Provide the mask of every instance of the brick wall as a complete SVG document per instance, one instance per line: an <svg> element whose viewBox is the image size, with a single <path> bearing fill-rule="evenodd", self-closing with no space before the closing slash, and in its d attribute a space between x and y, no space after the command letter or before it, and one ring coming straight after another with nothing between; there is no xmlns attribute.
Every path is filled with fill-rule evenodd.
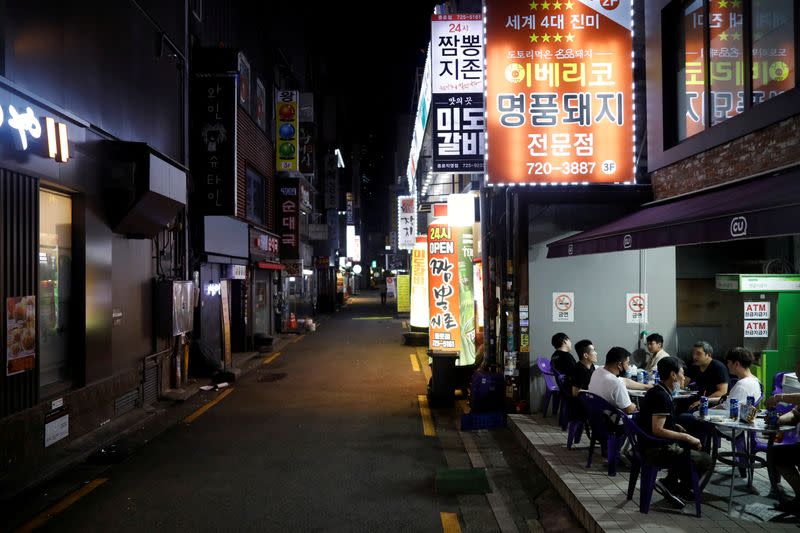
<svg viewBox="0 0 800 533"><path fill-rule="evenodd" d="M237 111L237 211L237 217L246 219L247 182L246 177L246 167L249 166L265 177L265 225L267 230L274 231L275 160L273 146L264 133L244 109L238 106Z"/></svg>
<svg viewBox="0 0 800 533"><path fill-rule="evenodd" d="M798 115L681 161L651 173L651 178L655 199L663 199L764 172L784 166L800 162L800 115Z"/></svg>

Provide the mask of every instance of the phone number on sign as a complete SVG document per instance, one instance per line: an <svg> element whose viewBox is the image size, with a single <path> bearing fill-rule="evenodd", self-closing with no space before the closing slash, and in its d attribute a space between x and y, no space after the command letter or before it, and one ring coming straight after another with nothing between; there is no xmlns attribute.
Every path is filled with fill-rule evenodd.
<svg viewBox="0 0 800 533"><path fill-rule="evenodd" d="M559 165L554 165L548 162L536 162L532 163L527 163L528 171L528 175L549 175L556 171L566 175L581 175L592 174L596 167L596 162L565 162Z"/></svg>

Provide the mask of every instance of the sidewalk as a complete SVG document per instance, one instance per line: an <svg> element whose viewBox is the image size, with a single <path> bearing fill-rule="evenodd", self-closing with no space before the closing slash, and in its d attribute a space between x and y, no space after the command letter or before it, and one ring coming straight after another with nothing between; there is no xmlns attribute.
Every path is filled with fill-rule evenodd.
<svg viewBox="0 0 800 533"><path fill-rule="evenodd" d="M157 403L136 409L110 421L97 429L67 443L53 454L47 461L15 477L0 478L0 510L14 506L14 502L33 492L39 487L61 476L78 465L88 462L101 450L109 452L106 464L121 461L114 454L130 454L132 450L120 450L114 445L137 432L148 436L141 439L145 442L154 435L171 427L182 419L177 408L184 405L200 391L201 386L214 384L210 378L193 379L179 391L166 391ZM285 346L299 338L296 334L278 334L267 353L247 352L233 353L233 367L241 371L240 377L246 375L261 364L265 356L281 351ZM74 490L74 486L64 486L62 494L56 494L51 486L47 497L56 500ZM61 487L65 483L56 483L55 492Z"/></svg>
<svg viewBox="0 0 800 533"><path fill-rule="evenodd" d="M581 523L590 533L620 531L627 533L660 533L690 531L696 532L791 531L798 532L800 523L783 519L776 521L779 513L770 510L772 500L768 498L770 486L764 469L757 469L754 482L755 493L745 492L747 482L737 476L734 487L734 505L731 514L727 514L730 476L730 468L717 464L714 475L703 493L702 518L693 516L694 503L679 511L666 505L658 493L654 493L649 514L640 514L638 485L631 501L626 500L629 472L625 468L614 477L607 476L607 466L596 451L592 468L586 468L588 443L585 437L571 450L566 450L566 434L557 424L555 417L543 418L539 415L509 415L508 420L511 429L528 454L542 470Z"/></svg>

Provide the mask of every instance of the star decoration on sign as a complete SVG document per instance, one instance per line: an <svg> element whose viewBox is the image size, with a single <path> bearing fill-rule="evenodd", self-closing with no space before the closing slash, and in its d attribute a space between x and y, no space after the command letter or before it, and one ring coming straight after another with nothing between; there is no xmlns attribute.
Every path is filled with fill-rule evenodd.
<svg viewBox="0 0 800 533"><path fill-rule="evenodd" d="M534 33L530 35L530 42L533 43L538 43L539 37L538 39L538 35Z"/></svg>
<svg viewBox="0 0 800 533"><path fill-rule="evenodd" d="M562 4L561 2L557 0L553 5L553 8L557 10L560 10L562 6Z"/></svg>
<svg viewBox="0 0 800 533"><path fill-rule="evenodd" d="M720 41L728 41L728 34L723 31L724 32L720 33L718 37L719 37Z"/></svg>
<svg viewBox="0 0 800 533"><path fill-rule="evenodd" d="M530 3L530 10L536 10L538 7L538 3L534 0Z"/></svg>
<svg viewBox="0 0 800 533"><path fill-rule="evenodd" d="M565 4L565 8L568 10L570 10L573 8L574 4L571 0L568 0Z"/></svg>
<svg viewBox="0 0 800 533"><path fill-rule="evenodd" d="M561 42L562 40L562 35L558 34L557 33L554 37L554 41L557 42Z"/></svg>
<svg viewBox="0 0 800 533"><path fill-rule="evenodd" d="M731 2L731 6L735 8L739 8L741 3L741 0L732 0Z"/></svg>
<svg viewBox="0 0 800 533"><path fill-rule="evenodd" d="M542 9L546 10L550 8L550 3L545 0L541 5Z"/></svg>
<svg viewBox="0 0 800 533"><path fill-rule="evenodd" d="M542 41L545 42L550 42L550 36L546 34L542 36Z"/></svg>
<svg viewBox="0 0 800 533"><path fill-rule="evenodd" d="M570 33L565 36L567 42L573 42L575 36Z"/></svg>
<svg viewBox="0 0 800 533"><path fill-rule="evenodd" d="M736 32L732 34L732 38L735 40L741 40L742 36L742 34L738 32Z"/></svg>
<svg viewBox="0 0 800 533"><path fill-rule="evenodd" d="M719 0L718 3L720 8L727 8L729 4L727 0Z"/></svg>

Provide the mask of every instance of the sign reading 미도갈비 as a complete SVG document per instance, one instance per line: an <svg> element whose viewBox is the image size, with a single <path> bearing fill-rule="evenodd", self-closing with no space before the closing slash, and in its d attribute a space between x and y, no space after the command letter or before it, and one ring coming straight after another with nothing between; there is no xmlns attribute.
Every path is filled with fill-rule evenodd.
<svg viewBox="0 0 800 533"><path fill-rule="evenodd" d="M429 306L429 349L434 352L443 353L457 353L461 350L459 277L457 242L452 228L448 224L434 223L428 227L428 284Z"/></svg>
<svg viewBox="0 0 800 533"><path fill-rule="evenodd" d="M486 51L487 137L486 182L491 185L509 185L527 183L629 183L635 179L632 44L631 1L573 0L555 2L518 0L486 0Z"/></svg>
<svg viewBox="0 0 800 533"><path fill-rule="evenodd" d="M397 243L398 249L405 250L413 250L416 240L417 219L416 210L416 196L410 195L408 196L398 196L398 215L397 219L398 223Z"/></svg>
<svg viewBox="0 0 800 533"><path fill-rule="evenodd" d="M747 320L770 319L770 302L753 301L744 302L744 319Z"/></svg>
<svg viewBox="0 0 800 533"><path fill-rule="evenodd" d="M432 15L431 36L431 68L433 132L433 170L439 172L482 172L484 167L485 141L485 129L483 87L483 27L481 14Z"/></svg>
<svg viewBox="0 0 800 533"><path fill-rule="evenodd" d="M574 322L574 310L575 300L573 292L553 292L553 307L552 312L553 322Z"/></svg>

